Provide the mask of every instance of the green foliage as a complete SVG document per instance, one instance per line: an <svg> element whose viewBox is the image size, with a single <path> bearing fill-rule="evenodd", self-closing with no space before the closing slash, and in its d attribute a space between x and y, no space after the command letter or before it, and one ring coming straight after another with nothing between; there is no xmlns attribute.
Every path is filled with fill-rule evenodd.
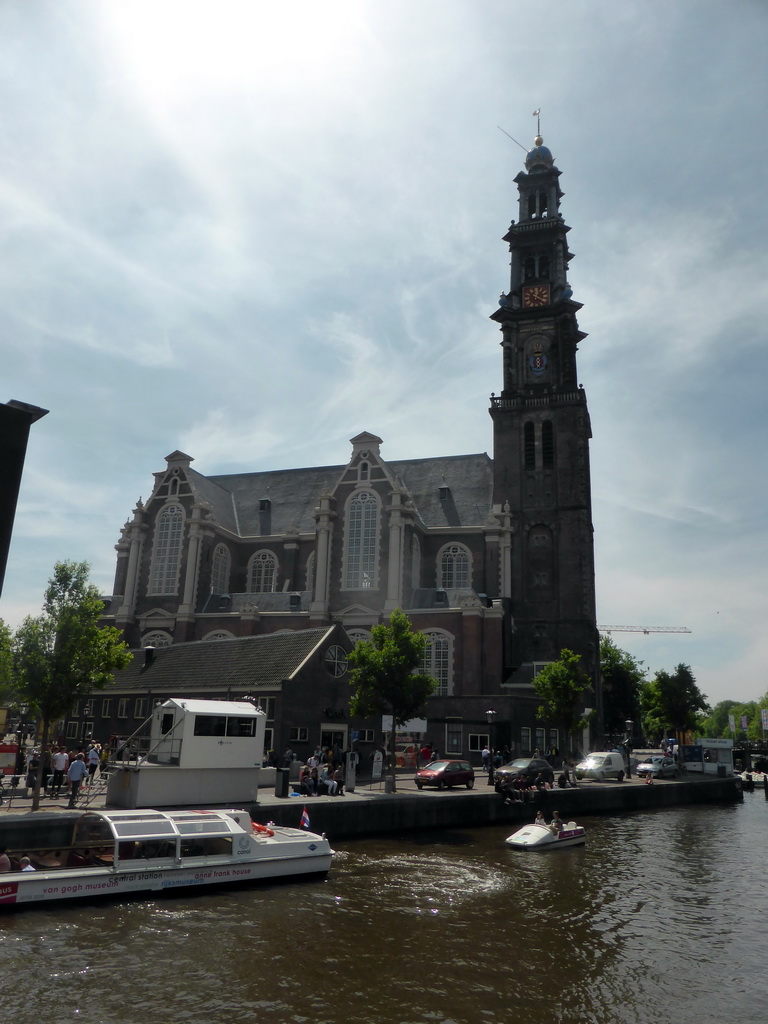
<svg viewBox="0 0 768 1024"><path fill-rule="evenodd" d="M580 666L581 657L568 649L562 649L558 660L548 664L533 678L533 687L542 704L537 711L538 718L552 720L560 724L567 735L573 735L588 724L589 718L584 718L580 710L583 706L585 690L591 689L591 679Z"/></svg>
<svg viewBox="0 0 768 1024"><path fill-rule="evenodd" d="M14 687L18 701L28 704L32 713L42 719L41 749L45 749L51 724L65 716L77 700L95 690L102 690L113 681L113 671L128 666L131 655L118 630L112 627L99 627L98 621L103 611L103 604L96 588L88 583L88 563L61 562L56 564L44 598L43 613L36 617L27 617L17 631L12 644L15 676ZM39 777L32 808L39 806Z"/></svg>
<svg viewBox="0 0 768 1024"><path fill-rule="evenodd" d="M609 636L602 636L600 643L600 661L603 689L604 730L609 735L623 734L625 727L624 722L629 719L637 723L640 719L640 686L645 681L646 673L643 663L618 647Z"/></svg>
<svg viewBox="0 0 768 1024"><path fill-rule="evenodd" d="M13 697L13 665L12 646L13 636L11 630L4 621L0 619L0 705L9 704Z"/></svg>
<svg viewBox="0 0 768 1024"><path fill-rule="evenodd" d="M361 717L383 714L392 714L394 726L403 724L423 711L427 700L437 687L436 681L427 675L416 672L423 656L427 641L423 633L412 631L410 620L397 608L390 617L389 625L373 626L371 641L360 641L350 654L349 660L352 667L349 680L353 693L350 703L351 713ZM395 728L392 729L391 750L393 785L395 774Z"/></svg>
<svg viewBox="0 0 768 1024"><path fill-rule="evenodd" d="M710 738L727 737L731 735L729 723L729 714L736 715L736 711L740 706L736 700L724 700L715 705L708 716L700 722L700 735Z"/></svg>
<svg viewBox="0 0 768 1024"><path fill-rule="evenodd" d="M659 739L667 732L680 733L699 728L703 713L708 714L710 710L705 697L698 688L690 666L680 663L672 674L662 670L657 672L653 680L643 684L640 689L640 701L643 724L646 736Z"/></svg>
<svg viewBox="0 0 768 1024"><path fill-rule="evenodd" d="M701 736L732 738L736 744L745 741L756 743L763 741L764 733L762 723L761 710L768 707L768 692L758 701L740 702L733 700L721 701L711 710L710 714L699 723L699 731ZM743 727L742 720L746 715L747 729ZM732 716L735 728L731 729L730 720Z"/></svg>

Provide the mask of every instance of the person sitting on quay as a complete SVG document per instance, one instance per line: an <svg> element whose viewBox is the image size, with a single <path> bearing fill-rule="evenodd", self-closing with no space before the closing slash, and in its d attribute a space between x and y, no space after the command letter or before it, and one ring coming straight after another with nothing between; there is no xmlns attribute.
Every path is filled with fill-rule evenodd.
<svg viewBox="0 0 768 1024"><path fill-rule="evenodd" d="M334 777L334 772L331 765L326 765L323 770L321 782L325 786L327 794L335 797L338 785Z"/></svg>
<svg viewBox="0 0 768 1024"><path fill-rule="evenodd" d="M299 781L300 790L302 794L310 796L317 795L315 781L312 777L312 769L308 766L305 765L301 770Z"/></svg>
<svg viewBox="0 0 768 1024"><path fill-rule="evenodd" d="M334 769L333 778L337 785L337 795L344 796L344 774L343 769L339 766Z"/></svg>
<svg viewBox="0 0 768 1024"><path fill-rule="evenodd" d="M499 794L506 805L522 803L523 802L518 785L518 779L505 779L501 784L499 790Z"/></svg>

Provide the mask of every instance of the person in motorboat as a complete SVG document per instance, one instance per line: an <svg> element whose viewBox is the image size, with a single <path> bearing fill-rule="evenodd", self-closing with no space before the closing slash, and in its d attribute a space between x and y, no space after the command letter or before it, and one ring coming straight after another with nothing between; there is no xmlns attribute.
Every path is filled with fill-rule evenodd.
<svg viewBox="0 0 768 1024"><path fill-rule="evenodd" d="M552 820L550 824L550 828L552 832L556 834L564 830L564 825L560 818L558 810L553 811L553 816Z"/></svg>
<svg viewBox="0 0 768 1024"><path fill-rule="evenodd" d="M540 808L536 814L536 816L534 820L534 824L544 826L546 827L546 821Z"/></svg>

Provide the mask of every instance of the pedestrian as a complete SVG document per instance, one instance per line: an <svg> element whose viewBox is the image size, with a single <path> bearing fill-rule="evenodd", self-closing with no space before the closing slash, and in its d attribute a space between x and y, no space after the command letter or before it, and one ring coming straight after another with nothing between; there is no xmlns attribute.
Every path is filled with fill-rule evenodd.
<svg viewBox="0 0 768 1024"><path fill-rule="evenodd" d="M20 858L20 867L22 872L32 872L36 870L34 866L32 865L29 856L24 856Z"/></svg>
<svg viewBox="0 0 768 1024"><path fill-rule="evenodd" d="M5 872L9 872L11 869L11 862L6 852L6 847L0 847L0 873Z"/></svg>
<svg viewBox="0 0 768 1024"><path fill-rule="evenodd" d="M56 752L52 755L52 765L53 773L51 785L51 797L55 799L59 797L64 780L65 774L69 765L69 758L64 747L59 747Z"/></svg>
<svg viewBox="0 0 768 1024"><path fill-rule="evenodd" d="M74 808L80 787L84 779L88 772L83 755L79 753L69 767L67 773L67 777L70 784L70 797L68 807Z"/></svg>
<svg viewBox="0 0 768 1024"><path fill-rule="evenodd" d="M94 777L100 765L100 752L97 744L92 743L89 748L87 754L88 778L88 787L93 784Z"/></svg>

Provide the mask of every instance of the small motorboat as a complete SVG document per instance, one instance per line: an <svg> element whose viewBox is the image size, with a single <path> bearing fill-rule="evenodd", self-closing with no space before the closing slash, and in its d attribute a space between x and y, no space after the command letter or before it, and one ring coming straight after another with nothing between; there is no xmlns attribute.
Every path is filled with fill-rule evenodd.
<svg viewBox="0 0 768 1024"><path fill-rule="evenodd" d="M505 840L506 844L516 849L529 850L548 850L585 844L585 829L572 821L563 824L563 829L557 830L547 825L532 823L524 826Z"/></svg>

